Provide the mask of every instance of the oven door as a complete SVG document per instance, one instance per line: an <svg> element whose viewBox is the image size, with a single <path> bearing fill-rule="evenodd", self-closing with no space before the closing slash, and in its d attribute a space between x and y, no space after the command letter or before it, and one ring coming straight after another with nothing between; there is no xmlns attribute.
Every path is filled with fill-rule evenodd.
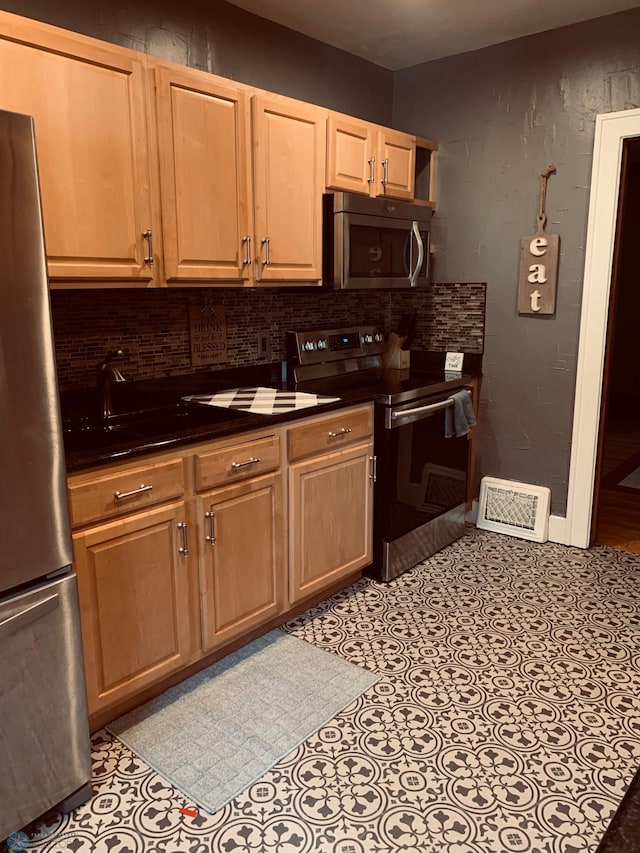
<svg viewBox="0 0 640 853"><path fill-rule="evenodd" d="M376 484L374 533L378 576L386 581L424 559L463 534L468 464L468 438L445 438L445 419L453 404L449 394L420 400L397 407L379 407L376 437L378 474Z"/></svg>
<svg viewBox="0 0 640 853"><path fill-rule="evenodd" d="M370 289L381 288L413 288L428 285L429 229L428 223L345 212L335 213L334 234L334 285L343 288Z"/></svg>

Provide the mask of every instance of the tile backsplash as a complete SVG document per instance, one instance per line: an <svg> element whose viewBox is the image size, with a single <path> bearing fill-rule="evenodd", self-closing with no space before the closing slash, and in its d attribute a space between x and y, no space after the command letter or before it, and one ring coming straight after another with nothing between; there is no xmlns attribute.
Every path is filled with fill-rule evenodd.
<svg viewBox="0 0 640 853"><path fill-rule="evenodd" d="M227 328L227 359L224 363L197 369L208 370L247 365L258 362L257 339L259 330L270 329L270 362L284 358L285 333L288 328L326 328L364 323L381 325L387 332L395 329L402 314L417 313L413 348L439 351L448 350L482 353L485 307L485 283L459 283L454 284L435 284L426 291L395 291L350 292L291 289L217 289L53 290L51 299L59 388L63 391L95 385L95 367L109 350L120 348L126 354L119 366L126 379L144 379L192 372L188 307L202 304L205 298L225 307Z"/></svg>

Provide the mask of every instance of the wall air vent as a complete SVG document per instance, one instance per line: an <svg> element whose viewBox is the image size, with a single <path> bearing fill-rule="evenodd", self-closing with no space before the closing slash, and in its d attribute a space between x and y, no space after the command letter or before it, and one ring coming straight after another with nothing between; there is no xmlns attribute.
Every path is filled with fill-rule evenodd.
<svg viewBox="0 0 640 853"><path fill-rule="evenodd" d="M550 488L543 487L489 477L484 477L481 482L477 523L478 528L510 535L538 542L547 542L550 505Z"/></svg>

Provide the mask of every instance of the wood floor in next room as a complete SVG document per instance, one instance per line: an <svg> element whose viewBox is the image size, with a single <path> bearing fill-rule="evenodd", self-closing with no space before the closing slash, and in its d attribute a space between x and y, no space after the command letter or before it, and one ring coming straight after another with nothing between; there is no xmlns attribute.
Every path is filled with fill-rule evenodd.
<svg viewBox="0 0 640 853"><path fill-rule="evenodd" d="M388 585L365 579L285 625L286 631L382 676L376 684L218 813L183 814L179 809L193 804L104 730L93 737L95 798L70 816L34 827L27 850L45 853L383 853L594 853L640 762L640 556L602 547L585 550L533 543L469 528L464 537Z"/></svg>
<svg viewBox="0 0 640 853"><path fill-rule="evenodd" d="M640 553L640 488L621 487L620 482L640 465L640 433L638 413L632 412L632 417L625 411L612 413L608 417L602 451L600 486L598 492L597 512L594 528L594 543L608 546L635 553ZM640 476L636 482L640 486Z"/></svg>

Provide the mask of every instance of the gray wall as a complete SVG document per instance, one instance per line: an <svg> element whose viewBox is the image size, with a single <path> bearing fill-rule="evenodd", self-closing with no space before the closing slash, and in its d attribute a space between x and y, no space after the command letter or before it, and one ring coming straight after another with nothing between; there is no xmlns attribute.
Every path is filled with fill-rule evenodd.
<svg viewBox="0 0 640 853"><path fill-rule="evenodd" d="M479 473L552 487L552 513L564 516L566 507L581 297L595 121L596 114L640 107L640 9L635 10L400 71L394 77L394 125L440 141L438 199L434 227L436 253L435 277L439 281L487 280L486 332L479 443ZM535 232L541 171L552 162L558 170L548 181L547 232L560 234L561 246L557 306L554 316L519 316L516 312L519 238Z"/></svg>
<svg viewBox="0 0 640 853"><path fill-rule="evenodd" d="M391 122L393 75L390 71L248 13L220 0L79 0L0 0L2 9L249 84L387 125Z"/></svg>

